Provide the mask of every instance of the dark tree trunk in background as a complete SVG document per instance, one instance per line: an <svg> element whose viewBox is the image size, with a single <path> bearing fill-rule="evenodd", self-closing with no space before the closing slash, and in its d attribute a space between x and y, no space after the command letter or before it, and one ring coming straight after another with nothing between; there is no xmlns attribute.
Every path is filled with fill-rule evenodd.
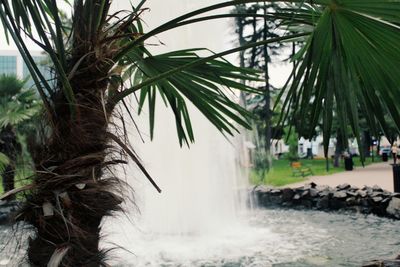
<svg viewBox="0 0 400 267"><path fill-rule="evenodd" d="M265 150L268 162L270 157L271 151L271 138L272 134L271 115L271 98L270 94L269 71L269 60L268 45L263 45L263 54L265 62L264 63L264 70L265 86L264 90L265 112L265 121L266 125L265 134ZM267 40L269 30L266 17L264 19L264 26L263 41ZM264 15L267 16L267 10L266 3L264 3Z"/></svg>
<svg viewBox="0 0 400 267"><path fill-rule="evenodd" d="M14 166L9 164L9 165L6 166L2 174L2 183L4 192L7 192L13 190L15 187L15 168ZM14 196L10 196L9 199L12 199L13 197Z"/></svg>
<svg viewBox="0 0 400 267"><path fill-rule="evenodd" d="M364 152L364 156L366 157L370 157L371 153L370 149L372 141L372 139L369 131L363 131L362 140L363 145L362 145Z"/></svg>
<svg viewBox="0 0 400 267"><path fill-rule="evenodd" d="M335 151L334 160L334 167L339 167L340 165L340 158L344 149L344 144L342 134L341 135L339 131L337 131L337 139Z"/></svg>
<svg viewBox="0 0 400 267"><path fill-rule="evenodd" d="M237 18L236 17L237 23L237 31L239 38L239 46L243 46L245 44L244 33L244 27L243 22L241 17ZM240 51L239 55L240 67L244 68L245 66L245 51ZM246 93L243 91L241 91L240 94L240 103L245 109L247 104L246 101ZM244 84L246 82L243 80L240 82Z"/></svg>
<svg viewBox="0 0 400 267"><path fill-rule="evenodd" d="M15 168L17 155L20 153L21 148L17 140L17 138L13 128L11 126L7 126L1 130L0 135L0 151L7 156L9 160L9 164L5 168L2 174L1 173L2 179L2 183L4 192L7 192L13 190L15 186ZM16 196L12 195L7 198L7 200L12 200Z"/></svg>

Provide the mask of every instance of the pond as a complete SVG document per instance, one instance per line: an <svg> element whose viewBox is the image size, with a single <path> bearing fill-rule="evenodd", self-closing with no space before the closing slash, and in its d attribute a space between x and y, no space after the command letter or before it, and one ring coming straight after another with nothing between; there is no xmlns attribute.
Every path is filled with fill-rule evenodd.
<svg viewBox="0 0 400 267"><path fill-rule="evenodd" d="M360 266L363 262L375 259L395 258L400 251L400 222L371 215L332 213L316 211L278 210L257 209L246 213L246 222L233 222L215 231L204 232L200 234L170 235L144 234L132 233L131 238L136 241L129 245L121 243L131 252L120 251L112 255L120 259L111 266L140 266L187 267L192 266L211 267L270 266L279 267L294 266L298 267L321 266ZM0 266L19 266L16 259L12 262L8 259L15 253L12 249L1 252ZM0 232L2 246L9 238L9 230L2 228Z"/></svg>
<svg viewBox="0 0 400 267"><path fill-rule="evenodd" d="M135 245L130 248L135 255L125 255L126 262L120 266L200 266L204 267L221 266L227 267L252 266L297 266L360 266L363 262L375 259L395 258L400 251L400 222L371 215L330 213L315 211L271 210L258 209L247 214L248 222L230 224L216 232L210 234L178 236L145 236Z"/></svg>
<svg viewBox="0 0 400 267"><path fill-rule="evenodd" d="M229 223L220 229L207 232L175 235L146 234L137 230L128 239L129 233L125 232L129 245L122 239L121 244L131 252L124 251L114 252L113 256L119 259L111 266L143 266L184 267L194 266L209 267L272 266L276 267L297 266L360 266L363 262L375 259L395 258L400 251L400 221L396 221L377 217L373 215L330 213L318 211L309 211L268 209L257 209L246 213L246 220ZM1 252L0 266L21 266L20 258L16 257L11 261L12 255L17 255L14 249L15 241L10 235L10 230L3 227L0 231L0 242L2 246L11 239L11 246Z"/></svg>

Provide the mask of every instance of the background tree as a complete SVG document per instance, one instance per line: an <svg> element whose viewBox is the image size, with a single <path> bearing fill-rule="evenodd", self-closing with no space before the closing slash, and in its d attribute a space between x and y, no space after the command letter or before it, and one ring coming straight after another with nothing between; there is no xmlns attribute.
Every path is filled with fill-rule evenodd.
<svg viewBox="0 0 400 267"><path fill-rule="evenodd" d="M269 65L273 56L277 56L282 48L282 43L276 42L277 43L267 44L260 46L256 46L240 52L239 57L241 67L246 67L258 70L263 73L263 85L259 88L263 93L262 95L256 94L250 94L243 92L242 97L244 106L255 115L255 121L254 126L257 127L256 136L256 154L255 158L258 158L255 163L256 168L268 170L271 163L271 146L273 134L271 99L271 92L276 89L271 86L269 80ZM235 27L239 45L243 45L260 41L265 41L270 38L276 38L280 36L277 32L277 26L281 22L277 19L272 20L268 18L280 7L276 2L265 2L247 5L245 4L236 5L232 13L243 14L247 15L235 18Z"/></svg>
<svg viewBox="0 0 400 267"><path fill-rule="evenodd" d="M0 76L0 152L4 154L7 158L6 163L2 172L2 178L3 190L6 192L13 190L15 182L14 180L17 161L18 156L22 155L21 141L25 138L31 128L29 126L33 117L37 115L41 108L40 102L36 95L36 92L32 89L24 89L25 81L20 80L14 76L8 76L4 74Z"/></svg>

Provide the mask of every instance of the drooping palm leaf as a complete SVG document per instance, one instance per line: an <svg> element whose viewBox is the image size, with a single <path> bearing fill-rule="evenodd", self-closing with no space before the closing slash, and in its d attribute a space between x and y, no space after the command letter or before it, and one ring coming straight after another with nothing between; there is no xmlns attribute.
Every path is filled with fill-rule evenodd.
<svg viewBox="0 0 400 267"><path fill-rule="evenodd" d="M253 80L258 80L257 73L253 71L240 69L227 62L220 60L212 60L175 74L163 80L153 84L143 86L140 92L140 97L139 110L141 110L147 98L149 105L149 110L151 135L153 135L154 125L155 103L157 94L159 94L166 103L172 110L175 116L179 140L186 143L193 142L194 138L188 110L185 102L188 100L211 122L222 132L232 134L231 129L236 129L235 125L224 117L229 117L244 127L250 127L244 118L248 117L247 112L235 103L235 100L228 97L223 91L225 89L238 89L248 91L255 91L250 87L242 84L236 81L242 78ZM199 49L190 49L153 56L149 56L137 61L138 62L129 69L133 77L132 84L140 84L146 80L199 59L196 53ZM221 84L226 88L220 88Z"/></svg>
<svg viewBox="0 0 400 267"><path fill-rule="evenodd" d="M59 81L65 97L70 104L73 113L76 93L70 83L70 79L88 70L88 68L80 70L81 66L85 65L92 55L83 51L88 51L90 43L106 44L107 50L103 51L99 47L96 53L101 53L104 61L100 62L93 61L91 68L95 68L106 75L114 76L114 64L120 63L127 70L132 71L131 66L143 65L160 66L152 71L153 88L162 86L164 93L168 90L173 90L167 93L170 97L180 91L181 96L174 100L170 98L171 103L179 99L173 107L176 117L178 134L180 141L193 141L193 135L183 96L193 102L212 123L223 132L232 133L234 126L225 117L232 119L238 123L244 125L244 112L225 96L224 91L213 89L217 84L234 89L249 89L235 81L239 78L254 79L254 73L246 72L239 76L239 70L230 64L216 61L217 57L206 60L197 66L189 66L191 61L201 59L193 55L184 61L175 56L168 55L168 63L165 55L148 57L145 61L139 60L131 55L144 45L144 41L155 34L191 23L202 21L202 19L186 20L209 11L233 5L235 1L231 1L196 11L169 22L148 33L144 34L139 17L141 11L140 7L145 1L141 2L129 15L124 16L108 14L111 2L106 0L86 1L75 1L71 38L65 39L65 29L61 23L58 7L54 1L37 0L24 4L24 0L16 1L3 1L0 10L0 15L8 31L17 43L22 43L20 49L36 84L49 109L52 105L50 97L55 93L48 82L37 71L28 51L21 41L22 32L26 34L49 55L55 69L55 78ZM168 78L166 65L177 70L168 83L164 83L163 79ZM192 82L192 77L202 72L201 82ZM202 94L195 94L199 86L204 89ZM66 57L73 52L75 57L67 61ZM142 84L144 91L148 91L146 84ZM42 91L42 87L47 88L47 94ZM36 33L30 28L33 23ZM113 96L114 92L109 91L108 95ZM157 64L156 60L160 60L161 65ZM192 69L185 73L186 68ZM220 74L225 77L217 78ZM125 91L123 96L129 95ZM190 82L189 86L184 80ZM111 73L107 74L110 69Z"/></svg>
<svg viewBox="0 0 400 267"><path fill-rule="evenodd" d="M400 96L396 85L400 84L400 78L396 66L400 61L400 47L396 45L400 42L400 28L391 22L397 22L400 17L400 1L357 1L343 0L341 1L328 1L321 14L313 17L319 19L314 22L314 30L304 47L297 56L301 63L292 77L291 85L286 87L287 95L284 108L288 111L301 114L295 117L300 120L299 125L308 126L304 114L311 114L311 127L306 127L313 130L322 119L323 125L325 154L327 154L333 114L336 111L342 130L349 124L361 145L358 118L359 109L369 118L371 129L375 127L373 121L377 120L383 129L387 129L386 123L383 117L385 109L389 111L398 128L400 124L400 118L399 107L395 103Z"/></svg>

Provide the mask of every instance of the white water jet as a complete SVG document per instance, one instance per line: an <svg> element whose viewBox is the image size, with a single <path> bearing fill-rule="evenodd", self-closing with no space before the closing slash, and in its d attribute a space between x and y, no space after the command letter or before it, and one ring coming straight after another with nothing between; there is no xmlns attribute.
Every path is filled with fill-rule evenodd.
<svg viewBox="0 0 400 267"><path fill-rule="evenodd" d="M243 194L240 198L240 192L247 190L246 178L240 181L236 178L241 175L237 168L237 147L233 138L227 139L197 111L188 103L196 141L190 148L179 146L172 111L166 109L160 98L156 111L155 135L153 141L149 143L148 132L143 130L148 128L147 113L136 119L147 143L142 144L134 128L130 127L130 138L136 151L143 161L144 165L163 191L159 195L139 171L133 165L128 171L128 182L135 190L136 203L140 213L132 213L135 209L128 206L130 220L122 218L108 220L105 224L105 234L109 236L108 240L122 246L140 257L149 257L150 248L139 256L141 250L147 245L154 246L151 242L144 245L144 241L155 240L159 246L169 246L175 243L176 249L190 250L193 242L197 244L206 243L210 236L214 236L235 225L238 213L245 204ZM183 28L158 36L166 47L157 47L158 52L191 47L207 47L217 52L229 48L230 21L224 20L204 23ZM144 22L152 27L185 12L216 3L210 0L196 2L185 0L172 0L167 5L174 8L164 9L159 1L150 2L150 17L144 16ZM128 258L130 254L124 253L122 262L133 262L136 256ZM117 9L126 8L121 0ZM159 43L155 38L152 42ZM201 252L197 251L200 257Z"/></svg>
<svg viewBox="0 0 400 267"><path fill-rule="evenodd" d="M136 180L141 179L140 183L133 184L138 196L137 200L141 213L143 224L154 233L171 234L203 233L214 229L220 225L225 225L235 219L237 208L242 205L237 200L238 185L236 181L235 150L234 144L230 144L199 112L191 111L195 132L198 136L195 143L190 149L186 147L180 148L178 144L173 119L169 116L169 111L161 109L157 118L158 128L153 142L145 144L139 148L138 153L143 158L144 164L163 191L161 195L157 193L141 175L136 175Z"/></svg>
<svg viewBox="0 0 400 267"><path fill-rule="evenodd" d="M128 171L128 182L135 190L135 201L140 213L133 212L128 215L130 220L124 217L108 220L105 226L105 233L110 236L109 240L127 249L136 255L121 253L119 263L136 264L133 266L144 266L149 263L157 267L165 252L169 259L186 259L190 261L197 259L207 259L215 253L215 257L224 253L217 249L235 246L232 240L242 240L235 249L239 251L255 240L239 230L240 224L238 220L239 213L245 210L244 195L247 191L246 179L237 179L240 173L237 167L237 153L234 139L229 141L224 137L198 112L190 108L194 125L194 131L198 135L196 143L189 149L185 147L179 148L173 121L169 111L164 107L158 105L157 125L156 134L152 143L139 144L137 134L132 136L136 141L134 147L142 159L144 164L163 191L160 195L133 165ZM127 206L128 212L136 211L135 208ZM263 236L267 233L263 231L256 236ZM138 122L142 127L145 122Z"/></svg>
<svg viewBox="0 0 400 267"><path fill-rule="evenodd" d="M232 139L228 141L197 111L188 103L197 142L189 148L179 148L172 112L164 107L160 97L156 112L155 134L154 141L149 143L147 113L136 119L146 140L145 144L140 143L140 137L135 131L134 127L130 127L130 138L137 153L142 159L145 166L162 189L159 195L133 165L128 171L128 182L135 190L136 203L140 213L133 207L127 207L128 217L111 218L105 222L103 233L107 236L106 241L119 245L129 251L120 250L112 255L119 257L113 266L179 266L183 267L202 266L249 266L246 259L251 259L253 266L267 266L271 263L278 262L289 255L293 260L302 256L309 247L306 243L299 249L294 235L272 232L269 228L252 221L254 213L243 216L245 197L240 194L247 190L246 179L238 180L242 176L238 167L237 151L239 144ZM233 29L231 20L209 22L178 29L152 40L151 43L158 44L160 39L164 44L154 49L165 51L192 47L206 47L218 52L229 48ZM160 23L192 10L222 1L208 0L197 1L183 0L168 0L168 8L160 1L150 1L150 18L145 17L144 22L152 28ZM103 247L110 247L108 243L103 243ZM257 263L261 255L262 261ZM234 265L224 265L230 262ZM117 4L122 5L122 1Z"/></svg>

